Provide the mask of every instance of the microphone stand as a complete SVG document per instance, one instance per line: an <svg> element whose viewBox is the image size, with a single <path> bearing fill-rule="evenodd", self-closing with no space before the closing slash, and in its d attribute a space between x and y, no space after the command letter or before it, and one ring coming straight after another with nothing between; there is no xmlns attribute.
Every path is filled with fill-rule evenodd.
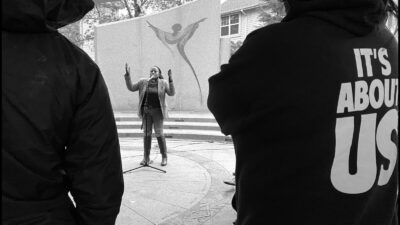
<svg viewBox="0 0 400 225"><path fill-rule="evenodd" d="M146 100L144 105L143 116L146 124L145 128L145 132L143 133L147 134L149 132L147 132L149 128L148 125L148 118L149 114L147 108L148 110L148 93L149 81L152 79L149 79L146 89L145 96ZM126 171L123 172L123 174L139 169L145 167L149 167L162 172L165 173L166 173L166 170L165 170L149 165L151 161L151 159L149 162L132 169L130 169ZM143 120L142 122L142 128L143 126ZM150 144L150 149L151 147L151 142ZM150 129L152 129L151 126ZM158 80L157 81L158 83Z"/></svg>

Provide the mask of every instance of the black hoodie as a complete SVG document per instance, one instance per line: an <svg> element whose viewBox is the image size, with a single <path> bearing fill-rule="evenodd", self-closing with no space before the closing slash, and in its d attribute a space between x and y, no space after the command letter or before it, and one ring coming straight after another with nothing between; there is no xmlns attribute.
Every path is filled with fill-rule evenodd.
<svg viewBox="0 0 400 225"><path fill-rule="evenodd" d="M231 134L236 151L237 225L269 224L278 225L398 225L396 206L398 187L398 44L395 38L384 26L386 16L384 3L379 0L288 0L288 14L281 23L270 25L255 31L248 35L243 45L231 58L227 64L221 66L221 71L209 79L208 107L214 115L224 134Z"/></svg>
<svg viewBox="0 0 400 225"><path fill-rule="evenodd" d="M284 22L290 21L300 16L309 15L326 21L348 31L353 34L360 36L366 35L379 28L381 24L385 21L387 14L385 11L385 0L287 0L287 14L283 21Z"/></svg>
<svg viewBox="0 0 400 225"><path fill-rule="evenodd" d="M116 125L106 85L97 65L81 50L56 31L59 28L80 19L95 6L91 0L2 0L2 224L69 225L79 224L92 225L113 225L120 207L123 190L123 179L120 152ZM69 191L73 197L77 206L74 206L68 196Z"/></svg>

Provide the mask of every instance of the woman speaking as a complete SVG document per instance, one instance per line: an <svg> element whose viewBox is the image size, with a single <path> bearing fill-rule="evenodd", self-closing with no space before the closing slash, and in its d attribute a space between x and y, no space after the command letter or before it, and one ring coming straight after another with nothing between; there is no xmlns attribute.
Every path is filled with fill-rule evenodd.
<svg viewBox="0 0 400 225"><path fill-rule="evenodd" d="M175 90L171 74L171 70L168 70L168 82L163 78L160 67L154 66L150 69L150 78L143 78L133 85L130 76L130 69L127 62L125 66L126 71L125 76L124 74L127 87L130 91L134 92L139 90L139 102L138 115L142 120L142 126L144 134L144 157L140 164L142 165L146 165L150 164L150 154L152 138L152 127L154 126L155 135L157 139L162 157L161 166L167 166L167 151L165 138L163 132L163 126L164 118L168 118L167 106L165 100L165 93L172 97L175 93Z"/></svg>

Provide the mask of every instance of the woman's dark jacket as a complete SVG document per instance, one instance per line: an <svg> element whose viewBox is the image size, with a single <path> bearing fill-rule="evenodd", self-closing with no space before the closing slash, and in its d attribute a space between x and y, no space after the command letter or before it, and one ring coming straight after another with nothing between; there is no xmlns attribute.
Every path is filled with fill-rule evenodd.
<svg viewBox="0 0 400 225"><path fill-rule="evenodd" d="M398 225L397 205L398 187L398 43L392 34L384 26L385 15L383 0L288 0L289 11L283 22L261 28L248 35L243 45L231 58L228 64L223 65L220 72L209 79L208 107L214 115L224 134L231 134L236 151L236 172L238 225L270 224L279 225Z"/></svg>
<svg viewBox="0 0 400 225"><path fill-rule="evenodd" d="M123 179L119 144L115 121L106 85L98 67L85 53L57 32L58 28L81 19L93 6L92 0L2 0L2 224L73 225L77 224L94 225L113 225L119 211L123 192ZM76 206L71 203L68 192L72 195Z"/></svg>

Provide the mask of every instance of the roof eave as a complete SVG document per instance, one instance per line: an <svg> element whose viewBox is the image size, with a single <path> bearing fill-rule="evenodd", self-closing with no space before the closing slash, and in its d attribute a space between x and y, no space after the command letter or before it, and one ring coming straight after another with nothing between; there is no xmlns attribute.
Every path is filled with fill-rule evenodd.
<svg viewBox="0 0 400 225"><path fill-rule="evenodd" d="M267 3L262 3L264 4L260 4L251 6L248 7L235 9L227 11L221 11L221 15L230 14L243 11L249 10L262 7L263 6L267 5Z"/></svg>

